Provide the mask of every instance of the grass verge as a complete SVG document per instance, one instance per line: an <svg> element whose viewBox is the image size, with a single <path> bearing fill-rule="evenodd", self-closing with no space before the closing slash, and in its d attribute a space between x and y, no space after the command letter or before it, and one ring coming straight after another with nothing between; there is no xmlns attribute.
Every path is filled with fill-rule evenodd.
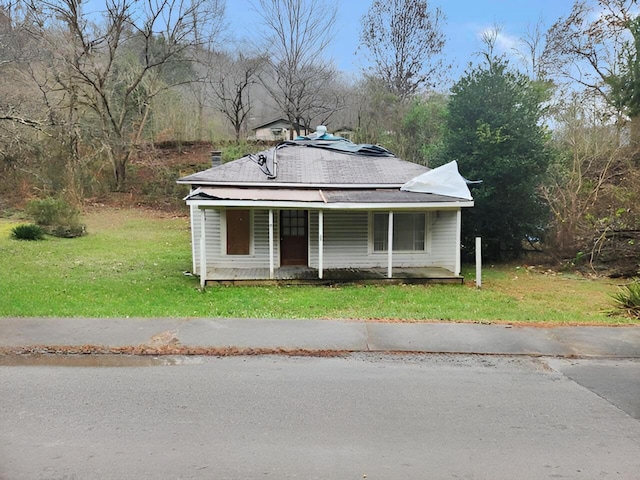
<svg viewBox="0 0 640 480"><path fill-rule="evenodd" d="M16 223L4 219L0 221L0 316L87 317L184 317L373 319L391 321L455 321L566 324L630 324L639 322L607 313L613 309L610 296L618 287L608 279L592 279L519 266L490 266L483 271L483 289L474 289L472 266L466 270L466 285L386 286L355 286L322 287L312 286L210 287L200 292L197 278L182 275L191 265L188 219L181 217L164 217L154 212L133 210L116 210L104 208L90 212L82 219L88 226L88 236L74 239L48 238L43 242L19 242L8 237Z"/></svg>

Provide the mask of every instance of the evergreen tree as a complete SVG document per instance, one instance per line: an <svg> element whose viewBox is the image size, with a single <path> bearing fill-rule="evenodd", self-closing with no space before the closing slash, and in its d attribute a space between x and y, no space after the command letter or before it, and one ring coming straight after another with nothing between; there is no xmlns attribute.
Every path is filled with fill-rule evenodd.
<svg viewBox="0 0 640 480"><path fill-rule="evenodd" d="M502 259L517 256L522 250L523 241L541 237L547 221L547 209L538 194L541 178L549 163L552 154L548 144L548 132L541 120L542 106L546 97L546 91L524 75L509 70L508 63L503 59L487 56L487 63L469 70L452 89L441 163L452 160L458 161L460 171L466 178L483 180L482 185L472 191L476 206L463 214L463 244L468 253L473 246L475 235L483 238L483 253L487 259Z"/></svg>

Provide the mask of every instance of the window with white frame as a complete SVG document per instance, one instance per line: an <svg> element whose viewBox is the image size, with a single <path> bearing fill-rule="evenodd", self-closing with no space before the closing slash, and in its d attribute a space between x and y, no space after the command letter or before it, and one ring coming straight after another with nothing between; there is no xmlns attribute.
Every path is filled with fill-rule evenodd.
<svg viewBox="0 0 640 480"><path fill-rule="evenodd" d="M426 251L427 247L426 212L418 213L394 213L393 218L393 251ZM388 233L389 213L373 213L373 228L372 236L374 252L383 252L388 251Z"/></svg>

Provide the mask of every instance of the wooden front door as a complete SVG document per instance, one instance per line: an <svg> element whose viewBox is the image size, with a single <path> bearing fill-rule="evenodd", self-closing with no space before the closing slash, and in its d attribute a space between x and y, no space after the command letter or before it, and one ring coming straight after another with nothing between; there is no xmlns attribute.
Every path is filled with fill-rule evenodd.
<svg viewBox="0 0 640 480"><path fill-rule="evenodd" d="M284 210L280 212L280 235L281 265L301 265L306 266L308 263L308 211L302 210Z"/></svg>

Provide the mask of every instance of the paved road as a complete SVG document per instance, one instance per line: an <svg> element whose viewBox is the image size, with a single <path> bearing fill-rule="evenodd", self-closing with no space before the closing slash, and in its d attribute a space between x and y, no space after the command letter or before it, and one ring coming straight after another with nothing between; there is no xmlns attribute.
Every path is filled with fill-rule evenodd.
<svg viewBox="0 0 640 480"><path fill-rule="evenodd" d="M636 479L640 477L640 423L633 415L640 395L615 386L640 376L639 360L580 361L519 357L360 354L337 358L260 357L131 359L107 358L96 365L96 357L83 357L84 366L0 366L0 478L8 480L33 479L287 479L454 479ZM59 364L74 365L73 357L56 357Z"/></svg>
<svg viewBox="0 0 640 480"><path fill-rule="evenodd" d="M562 359L548 359L548 364L574 381L610 402L636 419L640 420L640 361L621 361L589 359L591 360L579 359L568 360ZM640 471L638 476L640 480Z"/></svg>

